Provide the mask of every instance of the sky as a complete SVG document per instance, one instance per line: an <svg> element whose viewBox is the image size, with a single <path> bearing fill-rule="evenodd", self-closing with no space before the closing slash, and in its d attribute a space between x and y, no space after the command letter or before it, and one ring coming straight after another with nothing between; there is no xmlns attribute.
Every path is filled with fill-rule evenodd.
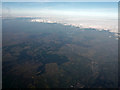
<svg viewBox="0 0 120 90"><path fill-rule="evenodd" d="M73 16L77 17L82 16L80 17L84 16L91 17L89 16L94 17L98 17L102 18L100 17L107 18L113 18L113 19L117 18L117 14L118 10L117 2L73 2L75 3L67 2L37 2L35 3L31 2L33 3L23 2L4 2L3 5L3 16L35 16L48 15L52 16L50 15L57 16Z"/></svg>
<svg viewBox="0 0 120 90"><path fill-rule="evenodd" d="M2 0L2 2L119 2L119 0Z"/></svg>
<svg viewBox="0 0 120 90"><path fill-rule="evenodd" d="M39 21L54 22L65 23L71 25L78 26L82 25L84 27L89 27L103 29L108 29L112 31L113 32L117 32L118 30L118 3L116 2L30 2L3 2L2 4L2 8L3 14L2 12L3 17L40 17L43 19L41 20L31 20L34 21Z"/></svg>

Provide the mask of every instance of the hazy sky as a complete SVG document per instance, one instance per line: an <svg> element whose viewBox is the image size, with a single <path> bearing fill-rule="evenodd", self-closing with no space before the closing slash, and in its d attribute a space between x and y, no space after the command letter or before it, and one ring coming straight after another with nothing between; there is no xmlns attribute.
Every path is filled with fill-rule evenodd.
<svg viewBox="0 0 120 90"><path fill-rule="evenodd" d="M30 3L26 2L27 3L23 2L4 2L3 5L3 16L38 16L45 15L52 16L50 15L57 16L73 16L77 17L81 16L86 17L84 16L90 17L107 18L115 19L117 18L118 10L118 3L116 2L83 2L85 3L81 2L77 2L73 3L69 2L40 2L32 3L34 2Z"/></svg>

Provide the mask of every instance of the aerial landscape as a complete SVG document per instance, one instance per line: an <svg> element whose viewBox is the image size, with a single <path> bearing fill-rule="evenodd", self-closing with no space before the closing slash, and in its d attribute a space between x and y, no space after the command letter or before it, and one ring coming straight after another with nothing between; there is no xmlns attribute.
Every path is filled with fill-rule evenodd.
<svg viewBox="0 0 120 90"><path fill-rule="evenodd" d="M93 3L81 2L77 3L47 2L28 3L22 2L8 2L4 2L2 6L3 11L2 24L2 83L2 87L5 88L114 88L118 87L118 34L117 7L117 3L109 2L103 2L99 3L91 2Z"/></svg>

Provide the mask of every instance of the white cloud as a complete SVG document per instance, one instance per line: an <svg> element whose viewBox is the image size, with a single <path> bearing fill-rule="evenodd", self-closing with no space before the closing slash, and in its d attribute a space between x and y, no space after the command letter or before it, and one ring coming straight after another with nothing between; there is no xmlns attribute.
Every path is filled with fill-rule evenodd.
<svg viewBox="0 0 120 90"><path fill-rule="evenodd" d="M96 18L92 19L93 18L89 19L91 18L85 18L71 17L63 17L65 16L61 17L47 16L41 16L40 18L42 19L37 18L39 19L32 19L31 22L37 22L52 23L60 23L64 25L71 25L76 27L85 28L94 28L100 30L104 29L105 30L110 30L110 32L114 32L117 33L118 31L118 20L116 19L94 19Z"/></svg>

